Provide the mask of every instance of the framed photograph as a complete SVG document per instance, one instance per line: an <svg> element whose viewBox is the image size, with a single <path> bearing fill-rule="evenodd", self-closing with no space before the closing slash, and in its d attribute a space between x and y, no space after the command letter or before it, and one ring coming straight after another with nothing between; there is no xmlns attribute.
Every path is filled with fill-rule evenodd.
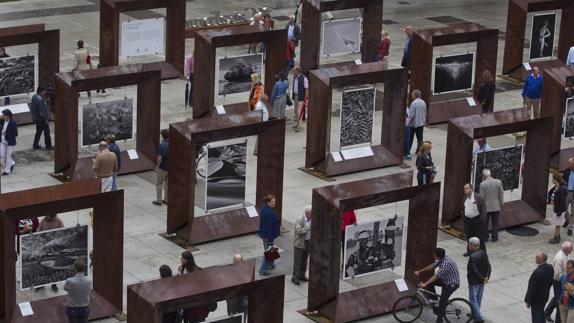
<svg viewBox="0 0 574 323"><path fill-rule="evenodd" d="M566 103L563 121L562 131L563 135L563 138L570 138L574 137L574 97L573 97L566 99Z"/></svg>
<svg viewBox="0 0 574 323"><path fill-rule="evenodd" d="M92 145L96 145L105 140L105 137L111 134L115 135L117 141L124 140L129 140L134 138L134 131L136 127L135 123L133 98L102 102L84 105L80 116L81 120L81 146L84 147Z"/></svg>
<svg viewBox="0 0 574 323"><path fill-rule="evenodd" d="M123 21L121 25L120 52L120 57L125 58L148 55L164 55L165 51L165 20L163 17L160 18L143 19L139 20Z"/></svg>
<svg viewBox="0 0 574 323"><path fill-rule="evenodd" d="M435 59L434 78L433 93L436 94L468 90L472 88L474 73L474 53L468 53L466 54L460 54L438 57Z"/></svg>
<svg viewBox="0 0 574 323"><path fill-rule="evenodd" d="M343 279L349 279L379 272L385 270L392 270L396 267L401 265L404 227L404 218L396 215L392 218L387 220L381 220L359 224L355 226L347 226L345 232L344 265Z"/></svg>
<svg viewBox="0 0 574 323"><path fill-rule="evenodd" d="M529 58L532 60L544 59L553 57L556 23L556 12L548 12L544 13L540 13L534 14L533 18L530 42L530 53Z"/></svg>
<svg viewBox="0 0 574 323"><path fill-rule="evenodd" d="M218 90L217 94L220 96L225 96L230 94L250 92L251 88L251 74L256 73L263 79L263 53L258 53L256 54L252 54L221 58L218 62Z"/></svg>
<svg viewBox="0 0 574 323"><path fill-rule="evenodd" d="M0 96L6 96L22 94L35 93L36 89L35 83L36 79L35 69L36 63L36 55L27 55L25 56L10 57L0 58Z"/></svg>
<svg viewBox="0 0 574 323"><path fill-rule="evenodd" d="M205 210L208 213L213 213L218 210L236 207L244 207L245 203L247 152L247 140L241 143L218 146L214 147L208 146L207 153L206 187Z"/></svg>
<svg viewBox="0 0 574 323"><path fill-rule="evenodd" d="M482 181L482 171L486 168L490 170L492 177L501 180L503 185L504 190L511 190L519 188L523 151L523 145L517 145L508 147L500 148L478 153L475 158L474 171L474 176L473 187L477 193L479 190L480 184Z"/></svg>
<svg viewBox="0 0 574 323"><path fill-rule="evenodd" d="M361 51L362 35L362 18L348 18L350 19L329 20L323 22L322 31L322 55L326 56L351 53L357 53Z"/></svg>
<svg viewBox="0 0 574 323"><path fill-rule="evenodd" d="M21 269L19 280L21 290L58 283L76 275L73 265L77 258L82 257L88 265L89 259L89 230L87 225L37 232L20 236L20 255L18 258Z"/></svg>
<svg viewBox="0 0 574 323"><path fill-rule="evenodd" d="M374 122L375 96L376 91L375 87L369 87L367 88L355 89L342 92L340 126L340 148L361 145L370 145L372 141L372 135Z"/></svg>

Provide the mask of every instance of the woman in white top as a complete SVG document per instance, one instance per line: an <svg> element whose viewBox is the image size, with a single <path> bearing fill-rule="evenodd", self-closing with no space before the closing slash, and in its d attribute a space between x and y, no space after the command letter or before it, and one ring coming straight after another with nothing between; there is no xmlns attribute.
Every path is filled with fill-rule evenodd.
<svg viewBox="0 0 574 323"><path fill-rule="evenodd" d="M78 40L77 43L77 47L78 47L74 52L74 71L89 70L91 69L91 57L88 51L84 46L84 41L82 40ZM91 95L90 91L87 91L88 95L89 98Z"/></svg>

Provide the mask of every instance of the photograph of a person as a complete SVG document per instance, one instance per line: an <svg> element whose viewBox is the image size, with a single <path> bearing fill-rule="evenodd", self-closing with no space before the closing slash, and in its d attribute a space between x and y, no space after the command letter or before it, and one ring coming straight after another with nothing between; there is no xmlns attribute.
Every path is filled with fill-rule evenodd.
<svg viewBox="0 0 574 323"><path fill-rule="evenodd" d="M344 19L324 21L322 30L323 34L322 43L322 55L325 56L360 52L361 48L362 34L362 18L350 18L348 19Z"/></svg>
<svg viewBox="0 0 574 323"><path fill-rule="evenodd" d="M530 60L548 58L553 57L555 28L556 20L556 12L549 13L535 14L533 18L530 43Z"/></svg>
<svg viewBox="0 0 574 323"><path fill-rule="evenodd" d="M474 53L469 53L467 54L460 54L448 56L437 57L435 61L435 72L433 93L436 94L451 92L468 90L472 87L473 77Z"/></svg>
<svg viewBox="0 0 574 323"><path fill-rule="evenodd" d="M134 112L133 99L116 100L84 105L82 109L81 130L82 146L96 145L105 140L105 137L112 134L115 135L116 141L134 139Z"/></svg>
<svg viewBox="0 0 574 323"><path fill-rule="evenodd" d="M20 290L43 286L60 282L76 275L73 265L76 259L83 257L84 261L88 262L88 226L84 225L45 231L41 231L30 234L20 236L20 255L19 260L21 265Z"/></svg>
<svg viewBox="0 0 574 323"><path fill-rule="evenodd" d="M563 138L570 138L574 137L574 97L566 99L566 105L564 115L563 134Z"/></svg>
<svg viewBox="0 0 574 323"><path fill-rule="evenodd" d="M345 233L344 266L343 279L350 279L364 275L371 274L385 270L392 270L396 267L401 265L403 238L403 222L404 218L396 216L387 220L382 220L364 223L354 226L347 226Z"/></svg>
<svg viewBox="0 0 574 323"><path fill-rule="evenodd" d="M230 207L244 204L245 200L246 174L246 167L247 161L246 157L247 147L247 142L240 143L208 148L207 176L206 187L206 212L217 209Z"/></svg>
<svg viewBox="0 0 574 323"><path fill-rule="evenodd" d="M340 137L340 148L362 144L370 144L372 140L373 121L375 105L375 87L365 88L346 91L342 92L341 118Z"/></svg>
<svg viewBox="0 0 574 323"><path fill-rule="evenodd" d="M500 148L478 153L475 158L473 187L478 192L482 179L482 171L486 168L490 170L493 178L501 180L504 190L518 189L520 182L520 176L522 161L523 149L523 145L518 145L514 146Z"/></svg>
<svg viewBox="0 0 574 323"><path fill-rule="evenodd" d="M251 74L256 73L259 75L263 75L263 56L262 52L257 54L252 54L239 56L227 57L219 59L218 82L218 95L223 96L231 94L247 92L251 91Z"/></svg>
<svg viewBox="0 0 574 323"><path fill-rule="evenodd" d="M35 55L29 55L25 56L11 57L0 58L0 96L7 96L20 94L35 93Z"/></svg>

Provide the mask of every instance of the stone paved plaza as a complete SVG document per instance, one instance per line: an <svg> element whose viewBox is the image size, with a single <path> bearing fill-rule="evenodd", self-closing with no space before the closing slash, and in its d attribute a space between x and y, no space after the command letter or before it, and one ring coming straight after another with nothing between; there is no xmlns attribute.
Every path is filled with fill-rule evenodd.
<svg viewBox="0 0 574 323"><path fill-rule="evenodd" d="M183 249L160 236L166 229L166 207L151 205L155 196L154 173L150 172L119 177L119 187L125 190L124 279L124 304L127 285L157 278L159 265L167 264L176 269ZM502 230L498 243L486 243L493 268L491 280L486 286L483 301L483 312L487 322L506 323L530 322L530 314L523 301L529 276L534 268L534 255L542 251L553 257L559 246L547 244L547 240L552 237L553 227L538 223L528 225L540 231L535 237L517 237ZM329 183L298 170L304 164L306 131L295 133L288 122L286 138L283 203L283 222L284 232L278 241L282 255L273 274L286 274L284 322L312 322L295 311L307 307L307 285L296 286L291 283L293 223L311 201L312 188L401 172L401 167L392 167L337 177L335 182ZM504 30L506 26L507 0L386 0L384 8L385 29L389 31L392 40L390 67L399 67L404 39L403 26L409 24L418 29L446 26L433 19L442 16L450 16L501 30L498 51L499 62L497 74L500 74L504 45ZM99 0L22 0L0 4L0 28L45 22L47 29L61 29L61 71L72 70L73 51L78 39L83 39L96 62L98 58L99 34ZM20 126L15 156L17 163L14 173L2 178L2 192L16 191L60 183L48 174L53 172L53 153L31 150L35 126ZM246 259L260 257L262 253L261 240L254 234L200 245L194 253L198 266L205 267L230 263L234 254L241 252ZM184 107L185 80L169 80L162 82L161 128L191 117L191 110ZM236 11L243 12L245 7L261 7L269 3L247 0L194 0L187 2L187 19L201 18L217 11L224 13ZM455 296L468 297L466 274L465 242L443 232L438 232L438 242L458 262L463 282ZM439 168L438 181L443 180L446 144L446 124L425 128L425 139L433 142L433 159ZM357 211L359 223L396 214L406 215L408 203L400 203ZM389 281L404 275L404 267L397 267L394 271L341 282L341 290L349 290L378 282ZM523 106L519 89L496 92L495 112ZM255 204L255 188L256 158L249 154L247 177L247 201ZM109 89L108 98L92 97L93 102L116 99L135 95L135 88ZM54 296L49 288L43 291L18 293L18 302ZM61 215L67 225L88 222L87 211ZM508 135L488 139L492 147L501 147L515 144L515 137ZM473 51L476 45L447 46L434 54ZM21 46L6 49L11 56L36 52L36 46ZM248 93L215 100L217 104L246 102ZM234 55L247 52L247 46L218 50L218 56ZM134 17L141 18L165 15L165 9L133 13ZM343 55L321 60L325 63L356 59L359 55ZM295 11L294 7L273 9L272 16L287 16ZM395 322L391 314L370 319L363 322ZM359 16L358 10L333 13L336 18ZM506 200L520 199L520 189L506 193ZM225 314L225 303L221 302L212 317ZM419 322L435 322L432 313L425 313ZM186 40L186 55L192 52L193 40ZM275 28L283 28L287 19L277 19ZM334 108L339 109L340 96L334 94ZM79 104L88 104L88 98L83 93ZM571 141L563 140L562 147L574 146ZM249 138L249 152L253 149L254 138ZM132 143L121 143L122 148L130 148ZM196 91L202 91L202 84L196 84ZM114 318L97 322L117 322ZM375 118L382 118L379 110ZM290 118L293 112L288 110L287 114ZM414 161L406 163L413 167Z"/></svg>

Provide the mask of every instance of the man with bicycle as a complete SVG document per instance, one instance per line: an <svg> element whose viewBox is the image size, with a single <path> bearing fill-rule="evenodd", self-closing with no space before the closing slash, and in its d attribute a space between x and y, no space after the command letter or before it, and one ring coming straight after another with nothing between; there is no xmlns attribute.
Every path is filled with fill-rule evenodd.
<svg viewBox="0 0 574 323"><path fill-rule="evenodd" d="M460 282L460 278L458 268L456 264L452 258L446 255L446 251L442 248L436 248L434 253L435 261L431 264L415 272L415 276L419 277L421 273L428 271L432 271L438 268L434 275L428 280L420 285L421 288L424 288L436 294L435 286L439 286L442 287L437 313L437 323L442 323L445 315L445 307L451 295L459 288Z"/></svg>

